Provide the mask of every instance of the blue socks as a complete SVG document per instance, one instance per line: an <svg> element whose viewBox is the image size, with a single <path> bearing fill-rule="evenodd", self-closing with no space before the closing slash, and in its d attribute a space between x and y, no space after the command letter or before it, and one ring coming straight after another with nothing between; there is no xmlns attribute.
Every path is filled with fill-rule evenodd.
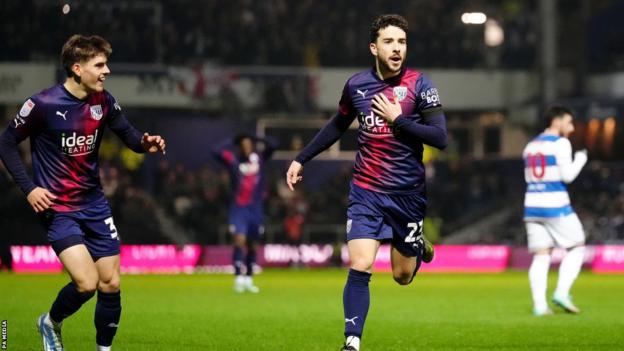
<svg viewBox="0 0 624 351"><path fill-rule="evenodd" d="M235 271L235 275L241 275L241 270L243 263L243 252L242 248L234 247L233 256L233 263Z"/></svg>
<svg viewBox="0 0 624 351"><path fill-rule="evenodd" d="M96 339L97 345L104 346L110 346L116 333L120 319L121 312L122 306L121 308L120 292L112 293L108 293L98 292L94 321L96 328Z"/></svg>
<svg viewBox="0 0 624 351"><path fill-rule="evenodd" d="M256 251L254 250L248 249L248 254L247 252L246 260L247 276L252 276L253 274L253 266L256 260Z"/></svg>
<svg viewBox="0 0 624 351"><path fill-rule="evenodd" d="M80 293L72 281L60 290L55 301L53 303L49 313L52 320L57 323L61 322L66 318L74 313L87 301L95 294L93 293Z"/></svg>
<svg viewBox="0 0 624 351"><path fill-rule="evenodd" d="M121 312L121 307L120 292L112 293L108 293L98 292L94 321L96 328L96 341L99 346L110 346L116 333L120 318ZM60 323L66 318L74 313L87 301L95 294L93 293L80 293L72 282L63 287L60 291L50 310L49 315L53 322Z"/></svg>
<svg viewBox="0 0 624 351"><path fill-rule="evenodd" d="M369 309L370 301L370 297L369 284L372 274L351 269L349 269L348 278L343 293L343 299L345 322L345 337L354 336L361 337L362 335L364 324Z"/></svg>
<svg viewBox="0 0 624 351"><path fill-rule="evenodd" d="M253 275L253 266L256 261L256 257L257 255L255 250L248 249L247 255L245 256L242 249L234 246L233 255L233 263L235 271L235 275L242 275L242 267L244 263L246 266L246 274L249 276Z"/></svg>

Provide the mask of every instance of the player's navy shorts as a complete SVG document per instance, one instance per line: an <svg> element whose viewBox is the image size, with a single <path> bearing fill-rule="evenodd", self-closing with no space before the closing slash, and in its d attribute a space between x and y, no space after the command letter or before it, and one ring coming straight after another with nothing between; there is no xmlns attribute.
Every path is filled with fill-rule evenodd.
<svg viewBox="0 0 624 351"><path fill-rule="evenodd" d="M229 230L231 234L242 234L251 240L258 240L264 232L263 219L263 212L261 206L241 206L233 205L230 207L229 218Z"/></svg>
<svg viewBox="0 0 624 351"><path fill-rule="evenodd" d="M50 243L58 256L64 250L69 247L81 244L85 245L92 257L97 258L118 255L120 252L120 243L110 207L105 201L90 208L78 211L70 212L56 212L51 210L47 210L40 215L42 221L48 232L47 236Z"/></svg>
<svg viewBox="0 0 624 351"><path fill-rule="evenodd" d="M422 238L422 227L426 209L426 199L418 194L400 195L376 192L364 189L352 183L349 198L349 204L347 214L347 241L355 239L368 238L390 243L402 254L409 257L421 257L424 249Z"/></svg>

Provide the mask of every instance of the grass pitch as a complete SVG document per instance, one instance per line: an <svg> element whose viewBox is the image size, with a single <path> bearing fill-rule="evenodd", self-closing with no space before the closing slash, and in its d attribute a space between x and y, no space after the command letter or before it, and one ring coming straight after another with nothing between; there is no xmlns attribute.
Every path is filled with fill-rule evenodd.
<svg viewBox="0 0 624 351"><path fill-rule="evenodd" d="M584 312L577 316L560 312L553 316L537 317L531 316L531 303L526 272L511 272L502 274L420 274L409 287L398 286L388 274L374 273L371 285L371 304L362 345L362 351L375 350L624 350L624 276L583 273L574 288L575 301ZM237 295L232 290L233 277L224 275L122 276L123 312L119 330L113 346L115 350L254 350L339 350L343 339L342 290L346 277L346 270L267 270L255 279L262 292L258 295L246 294ZM69 279L64 275L18 275L3 273L0 277L0 320L7 320L7 350L40 350L40 340L35 328L35 318L48 309L57 292ZM65 321L62 329L66 350L94 350L95 336L93 324L94 298L76 314ZM556 276L552 274L549 280L552 291Z"/></svg>

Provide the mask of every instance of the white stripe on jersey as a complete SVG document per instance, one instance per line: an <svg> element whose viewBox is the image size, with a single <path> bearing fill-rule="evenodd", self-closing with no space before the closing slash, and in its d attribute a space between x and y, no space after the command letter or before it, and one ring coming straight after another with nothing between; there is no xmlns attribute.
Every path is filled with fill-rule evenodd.
<svg viewBox="0 0 624 351"><path fill-rule="evenodd" d="M541 192L527 192L525 197L525 201L524 203L525 207L548 208L558 208L563 207L570 204L570 201L568 193L563 191L553 192L549 192L543 191Z"/></svg>

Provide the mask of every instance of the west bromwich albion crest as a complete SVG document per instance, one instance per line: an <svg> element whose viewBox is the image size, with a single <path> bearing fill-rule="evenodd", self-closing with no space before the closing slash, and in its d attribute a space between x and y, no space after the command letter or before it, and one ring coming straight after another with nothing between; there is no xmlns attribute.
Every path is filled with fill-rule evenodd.
<svg viewBox="0 0 624 351"><path fill-rule="evenodd" d="M91 117L96 120L100 120L103 116L103 111L101 105L92 105L94 106L90 106Z"/></svg>
<svg viewBox="0 0 624 351"><path fill-rule="evenodd" d="M407 87L403 86L398 86L393 88L393 94L394 96L397 100L399 102L403 101L407 96Z"/></svg>

